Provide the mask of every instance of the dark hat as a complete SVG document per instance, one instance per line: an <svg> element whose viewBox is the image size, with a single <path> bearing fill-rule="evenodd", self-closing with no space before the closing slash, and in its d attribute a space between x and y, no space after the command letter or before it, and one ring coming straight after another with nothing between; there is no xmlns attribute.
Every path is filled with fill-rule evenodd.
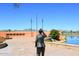
<svg viewBox="0 0 79 59"><path fill-rule="evenodd" d="M39 32L43 32L43 30L41 29L39 29Z"/></svg>

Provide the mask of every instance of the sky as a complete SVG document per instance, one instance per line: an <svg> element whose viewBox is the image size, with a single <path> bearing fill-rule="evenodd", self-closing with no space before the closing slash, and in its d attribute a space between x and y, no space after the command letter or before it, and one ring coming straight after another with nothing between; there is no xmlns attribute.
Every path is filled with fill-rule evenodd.
<svg viewBox="0 0 79 59"><path fill-rule="evenodd" d="M74 31L79 30L79 4L77 3L21 3L19 4L19 8L16 8L13 3L0 3L0 30L9 29L16 30L14 29L18 30L27 29L31 28L31 18L32 20L32 28L35 29L36 29L36 16L37 18L37 23L38 29L41 28L42 28L42 18L43 20L43 29L46 30L56 29L59 30L72 30Z"/></svg>

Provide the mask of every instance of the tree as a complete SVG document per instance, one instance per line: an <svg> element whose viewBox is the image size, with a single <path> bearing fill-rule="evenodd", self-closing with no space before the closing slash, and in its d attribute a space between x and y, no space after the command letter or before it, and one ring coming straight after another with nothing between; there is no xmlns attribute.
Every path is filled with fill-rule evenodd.
<svg viewBox="0 0 79 59"><path fill-rule="evenodd" d="M20 8L20 3L13 3L13 6L16 8Z"/></svg>
<svg viewBox="0 0 79 59"><path fill-rule="evenodd" d="M12 29L8 29L9 33L11 30Z"/></svg>
<svg viewBox="0 0 79 59"><path fill-rule="evenodd" d="M51 38L59 41L59 36L60 34L58 30L53 29L53 30L50 31L50 36Z"/></svg>
<svg viewBox="0 0 79 59"><path fill-rule="evenodd" d="M73 31L71 29L70 33L72 36Z"/></svg>

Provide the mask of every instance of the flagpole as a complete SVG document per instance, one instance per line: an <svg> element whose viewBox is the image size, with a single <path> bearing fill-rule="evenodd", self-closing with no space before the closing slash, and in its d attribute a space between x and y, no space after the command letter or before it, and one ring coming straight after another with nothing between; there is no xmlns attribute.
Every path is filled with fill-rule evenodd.
<svg viewBox="0 0 79 59"><path fill-rule="evenodd" d="M38 26L37 15L36 17L36 34L37 36Z"/></svg>
<svg viewBox="0 0 79 59"><path fill-rule="evenodd" d="M43 28L43 18L42 20L42 30Z"/></svg>
<svg viewBox="0 0 79 59"><path fill-rule="evenodd" d="M32 17L31 19L31 38L32 36Z"/></svg>

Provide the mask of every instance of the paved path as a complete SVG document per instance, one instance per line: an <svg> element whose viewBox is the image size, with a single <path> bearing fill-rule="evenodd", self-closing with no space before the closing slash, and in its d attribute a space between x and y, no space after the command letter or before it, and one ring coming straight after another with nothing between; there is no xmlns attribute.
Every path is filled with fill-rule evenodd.
<svg viewBox="0 0 79 59"><path fill-rule="evenodd" d="M35 56L36 54L36 50L34 46L34 40L28 39L30 40L24 39L25 40L21 39L15 39L11 40L7 40L6 42L8 43L8 47L1 49L0 50L0 56ZM46 43L46 51L45 56L79 56L79 47L75 47L65 46L61 45L53 44Z"/></svg>

